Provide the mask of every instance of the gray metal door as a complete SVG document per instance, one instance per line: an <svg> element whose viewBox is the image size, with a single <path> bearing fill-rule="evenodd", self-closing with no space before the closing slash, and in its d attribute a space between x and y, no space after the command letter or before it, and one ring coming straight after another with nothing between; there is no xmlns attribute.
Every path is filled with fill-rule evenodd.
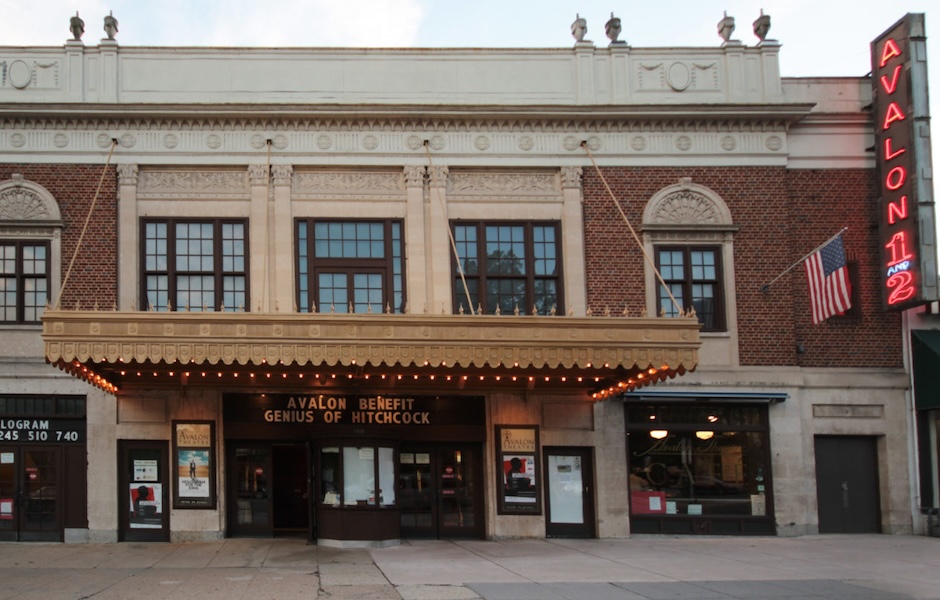
<svg viewBox="0 0 940 600"><path fill-rule="evenodd" d="M876 438L871 436L816 436L815 441L816 473L819 526L819 533L880 533L880 502L878 486L877 455Z"/></svg>

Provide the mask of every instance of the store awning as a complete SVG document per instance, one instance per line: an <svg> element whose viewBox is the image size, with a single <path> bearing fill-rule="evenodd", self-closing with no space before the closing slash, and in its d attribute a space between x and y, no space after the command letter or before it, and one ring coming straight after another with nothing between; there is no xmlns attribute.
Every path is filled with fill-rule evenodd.
<svg viewBox="0 0 940 600"><path fill-rule="evenodd" d="M703 402L727 404L774 404L785 401L790 395L783 392L755 392L751 391L743 392L686 391L672 390L643 390L641 391L629 392L623 395L624 400L629 403L672 403Z"/></svg>
<svg viewBox="0 0 940 600"><path fill-rule="evenodd" d="M230 387L363 384L440 389L448 384L466 390L511 387L585 390L598 399L673 377L695 369L700 342L698 321L693 317L663 318L483 315L316 314L47 310L42 318L46 360L73 375L113 393L126 387L147 388L207 385Z"/></svg>
<svg viewBox="0 0 940 600"><path fill-rule="evenodd" d="M915 407L920 410L940 408L940 330L912 330L912 350L914 383Z"/></svg>

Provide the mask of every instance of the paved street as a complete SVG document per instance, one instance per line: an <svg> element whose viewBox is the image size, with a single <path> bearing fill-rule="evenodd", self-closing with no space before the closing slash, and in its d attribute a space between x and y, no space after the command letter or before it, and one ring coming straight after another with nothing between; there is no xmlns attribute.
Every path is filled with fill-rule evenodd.
<svg viewBox="0 0 940 600"><path fill-rule="evenodd" d="M0 599L170 599L174 600L327 598L334 599L454 600L475 599L498 600L639 600L818 599L863 600L940 599L940 539L927 537L860 535L789 538L679 538L649 536L612 540L407 541L401 546L372 550L342 550L308 545L294 539L233 539L209 543L71 545L39 543L0 543Z"/></svg>

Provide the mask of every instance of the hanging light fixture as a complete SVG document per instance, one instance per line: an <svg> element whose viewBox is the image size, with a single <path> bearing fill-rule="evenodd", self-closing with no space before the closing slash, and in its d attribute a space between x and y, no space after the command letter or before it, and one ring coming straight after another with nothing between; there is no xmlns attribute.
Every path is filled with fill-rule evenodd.
<svg viewBox="0 0 940 600"><path fill-rule="evenodd" d="M697 431L695 435L698 439L705 440L711 439L713 437L714 433L713 431Z"/></svg>
<svg viewBox="0 0 940 600"><path fill-rule="evenodd" d="M655 439L662 439L668 436L668 430L650 430L650 436Z"/></svg>

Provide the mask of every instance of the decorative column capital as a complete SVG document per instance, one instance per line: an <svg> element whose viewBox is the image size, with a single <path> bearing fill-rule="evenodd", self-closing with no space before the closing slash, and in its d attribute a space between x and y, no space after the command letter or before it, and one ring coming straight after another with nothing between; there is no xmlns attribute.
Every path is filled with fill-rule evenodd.
<svg viewBox="0 0 940 600"><path fill-rule="evenodd" d="M562 189L580 189L582 176L583 171L581 167L561 167L562 185Z"/></svg>
<svg viewBox="0 0 940 600"><path fill-rule="evenodd" d="M250 185L267 185L268 181L268 169L267 165L256 165L248 165L248 172L250 183Z"/></svg>
<svg viewBox="0 0 940 600"><path fill-rule="evenodd" d="M120 185L131 185L135 186L138 184L139 168L138 164L120 164L116 166L119 184Z"/></svg>
<svg viewBox="0 0 940 600"><path fill-rule="evenodd" d="M426 167L413 165L405 165L404 170L405 184L407 188L416 188L423 187L426 171Z"/></svg>
<svg viewBox="0 0 940 600"><path fill-rule="evenodd" d="M290 185L293 168L292 165L272 165L273 179L273 183L277 186Z"/></svg>
<svg viewBox="0 0 940 600"><path fill-rule="evenodd" d="M449 172L449 168L445 166L434 166L429 168L430 178L430 187L437 188L446 188Z"/></svg>

